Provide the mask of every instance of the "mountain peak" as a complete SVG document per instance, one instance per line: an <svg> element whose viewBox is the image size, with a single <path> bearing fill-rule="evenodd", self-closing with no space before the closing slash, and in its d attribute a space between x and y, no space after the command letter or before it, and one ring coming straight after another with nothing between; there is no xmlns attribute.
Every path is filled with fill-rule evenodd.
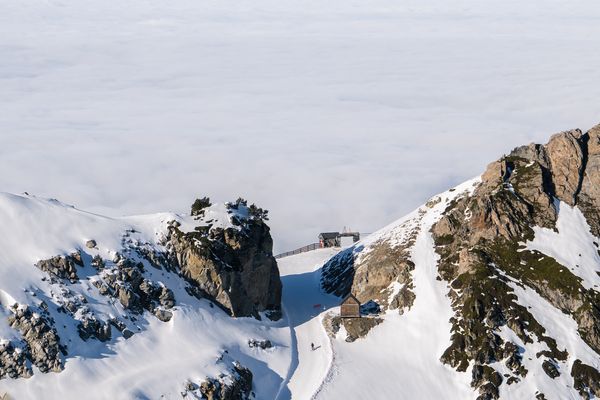
<svg viewBox="0 0 600 400"><path fill-rule="evenodd" d="M518 398L585 397L600 396L597 380L600 375L600 222L600 125L586 132L576 129L552 135L546 144L531 144L519 147L488 166L480 179L435 197L408 217L335 257L324 266L322 286L327 291L340 296L351 291L363 302L375 302L385 313L385 321L373 330L385 329L387 320L402 319L415 312L427 285L420 287L415 280L418 271L431 265L416 250L421 235L431 235L433 247L439 258L430 276L443 283L452 315L448 332L449 344L437 343L443 349L439 361L469 376L471 386L480 393L478 399Z"/></svg>

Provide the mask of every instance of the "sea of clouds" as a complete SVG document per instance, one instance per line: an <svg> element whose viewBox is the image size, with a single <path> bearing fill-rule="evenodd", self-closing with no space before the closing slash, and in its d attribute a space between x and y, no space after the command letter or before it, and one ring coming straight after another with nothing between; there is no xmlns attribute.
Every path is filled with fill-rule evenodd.
<svg viewBox="0 0 600 400"><path fill-rule="evenodd" d="M553 1L294 0L125 0L0 0L0 191L55 197L86 210L115 216L168 210L185 212L196 197L207 195L218 201L232 200L241 195L270 210L276 252L314 242L319 231L350 228L370 233L422 204L431 196L480 173L487 164L515 146L533 141L544 141L554 132L577 127L587 129L600 122L600 8L597 0L567 2Z"/></svg>

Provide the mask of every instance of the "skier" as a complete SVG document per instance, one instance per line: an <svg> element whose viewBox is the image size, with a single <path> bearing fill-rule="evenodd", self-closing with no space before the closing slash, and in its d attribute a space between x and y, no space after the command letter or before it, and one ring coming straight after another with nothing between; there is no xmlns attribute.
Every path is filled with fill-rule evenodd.
<svg viewBox="0 0 600 400"><path fill-rule="evenodd" d="M315 350L314 343L311 343L311 350L314 351Z"/></svg>

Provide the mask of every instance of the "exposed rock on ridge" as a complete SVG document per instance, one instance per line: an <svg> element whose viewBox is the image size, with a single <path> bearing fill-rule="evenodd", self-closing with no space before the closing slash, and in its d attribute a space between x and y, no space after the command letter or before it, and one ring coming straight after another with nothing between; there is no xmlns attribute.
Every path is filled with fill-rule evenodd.
<svg viewBox="0 0 600 400"><path fill-rule="evenodd" d="M281 282L277 265L272 253L272 241L269 228L261 217L251 213L249 207L241 203L228 205L234 226L223 228L210 225L198 227L194 232L184 232L175 225L171 225L168 247L173 265L193 286L193 290L197 295L211 299L234 317L253 316L258 317L260 312L265 312L273 319L279 319L281 311Z"/></svg>
<svg viewBox="0 0 600 400"><path fill-rule="evenodd" d="M83 266L80 253L74 253L67 256L57 256L47 260L41 260L35 265L41 270L50 274L50 276L56 279L64 279L68 280L72 283L74 283L79 279L77 273L76 266Z"/></svg>
<svg viewBox="0 0 600 400"><path fill-rule="evenodd" d="M586 161L586 165L581 184L581 189L578 198L578 205L586 217L592 229L592 232L595 236L600 237L600 148L600 124L588 131L585 143L587 148Z"/></svg>
<svg viewBox="0 0 600 400"><path fill-rule="evenodd" d="M553 378L560 374L559 369L550 367L567 360L568 354L557 347L555 339L547 336L545 328L537 322L531 313L518 303L511 286L513 280L530 287L557 308L573 317L579 326L579 334L588 345L600 355L600 293L583 287L581 279L550 257L523 248L522 243L532 239L534 226L554 228L558 214L556 199L572 206L578 206L586 217L594 234L599 233L598 214L600 177L597 170L598 156L598 126L585 134L578 130L563 132L552 136L547 146L530 145L517 148L509 155L491 164L482 176L482 182L473 195L460 199L449 207L442 218L432 229L440 257L439 276L451 284L450 296L457 316L453 320L452 344L442 356L442 361L464 372L472 361L481 373L473 376L472 385L480 389L481 399L494 399L499 397L499 387L503 380L489 365L502 360L512 372L509 381L517 381L528 373L519 359L507 358L515 344L500 338L499 329L506 325L515 332L524 343L531 342L532 336L545 343L549 350L536 355L547 374ZM593 387L586 384L586 388L593 391Z"/></svg>
<svg viewBox="0 0 600 400"><path fill-rule="evenodd" d="M382 240L372 244L368 251L364 251L364 246L352 247L339 254L324 265L321 284L325 291L343 297L350 293L354 294L361 303L374 302L383 310L388 309L398 309L400 313L412 306L414 299L412 275L415 266L411 259L409 250L413 244L419 228L419 216L415 219L409 220L397 227L398 237L391 233L393 240Z"/></svg>

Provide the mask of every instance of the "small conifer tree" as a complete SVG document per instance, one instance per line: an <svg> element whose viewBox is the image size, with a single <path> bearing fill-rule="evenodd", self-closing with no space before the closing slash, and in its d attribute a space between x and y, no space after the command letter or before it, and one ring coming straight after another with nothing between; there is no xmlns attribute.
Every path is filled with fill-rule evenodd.
<svg viewBox="0 0 600 400"><path fill-rule="evenodd" d="M193 204L191 210L191 215L194 216L201 216L204 214L204 210L212 205L209 198L208 197L204 197L200 199L196 199L196 200Z"/></svg>

